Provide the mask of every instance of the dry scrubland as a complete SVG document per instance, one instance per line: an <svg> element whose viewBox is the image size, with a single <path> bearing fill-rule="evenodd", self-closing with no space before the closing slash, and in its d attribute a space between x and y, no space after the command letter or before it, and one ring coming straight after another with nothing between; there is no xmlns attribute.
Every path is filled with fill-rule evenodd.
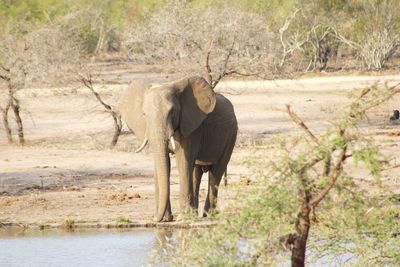
<svg viewBox="0 0 400 267"><path fill-rule="evenodd" d="M344 264L398 266L399 206L399 122L388 123L392 111L399 108L400 95L385 103L388 97L400 92L399 62L400 58L400 12L398 0L278 0L201 0L139 0L17 0L0 2L0 113L3 119L0 132L0 226L58 227L206 226L212 224L220 225L182 239L182 249L174 248L166 262L177 265L234 266L271 265L281 253L281 247L291 250L292 266L303 266L306 260L320 248L320 259L351 254ZM218 205L224 221L217 216L200 220L188 215L183 222L155 224L151 222L154 206L153 164L150 152L133 153L141 142L124 128L118 144L111 149L121 131L122 123L114 105L129 81L140 80L156 84L194 74L201 74L216 91L224 93L234 104L240 127L238 140L229 167L229 187L221 186ZM171 184L172 211L177 214L179 187L176 169L173 165ZM208 181L204 177L199 197L204 201ZM349 100L353 88L361 89ZM13 138L8 124L12 124Z"/></svg>
<svg viewBox="0 0 400 267"><path fill-rule="evenodd" d="M115 149L107 149L112 135L112 121L86 89L82 88L20 90L18 94L23 104L22 116L25 122L26 146L8 145L4 135L0 135L0 223L26 224L32 226L89 223L113 224L118 223L151 221L154 208L154 188L152 174L153 162L148 150L136 155L133 151L142 143L125 129ZM235 196L235 185L244 188L249 188L254 175L248 161L258 148L257 155L264 156L273 155L276 137L290 137L298 131L284 111L285 104L290 104L295 112L317 133L325 129L340 115L341 108L349 102L348 95L352 88L361 88L378 80L395 82L400 80L400 76L360 77L324 77L295 80L257 81L227 81L219 85L216 90L223 93L233 102L239 123L239 138L228 171L229 186L221 188L219 206L223 212L233 212L235 208L229 204ZM392 109L399 108L399 96L368 114L368 118L360 127L365 134L373 137L394 165L399 162L400 126L388 124ZM114 67L102 74L124 83L116 85L109 85L99 91L111 103L115 103L123 89L127 86L124 81L139 79L151 82L162 82L176 77L159 73L144 73L141 67ZM400 170L384 171L383 181L399 193L400 183ZM173 212L178 212L178 180L176 168L172 172L172 202ZM364 169L355 169L356 176L361 179L369 179ZM205 197L207 179L203 177L201 197Z"/></svg>

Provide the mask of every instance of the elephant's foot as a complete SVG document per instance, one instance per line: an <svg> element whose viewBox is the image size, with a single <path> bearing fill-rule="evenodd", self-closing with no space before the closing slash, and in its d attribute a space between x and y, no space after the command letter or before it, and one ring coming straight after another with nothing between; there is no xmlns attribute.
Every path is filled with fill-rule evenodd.
<svg viewBox="0 0 400 267"><path fill-rule="evenodd" d="M207 211L204 211L202 217L211 217L215 216L219 214L219 211L216 209L211 209Z"/></svg>
<svg viewBox="0 0 400 267"><path fill-rule="evenodd" d="M208 217L209 213L205 211L204 211L202 215L203 218Z"/></svg>
<svg viewBox="0 0 400 267"><path fill-rule="evenodd" d="M171 215L167 217L164 216L162 220L157 220L159 219L155 216L153 219L153 221L157 223L158 222L169 222L173 221L173 216Z"/></svg>
<svg viewBox="0 0 400 267"><path fill-rule="evenodd" d="M163 219L164 222L169 222L173 221L173 215L169 213L165 215Z"/></svg>
<svg viewBox="0 0 400 267"><path fill-rule="evenodd" d="M157 216L154 216L153 221L156 222L169 222L173 221L173 215L170 213L166 213L168 214L165 214L163 218L161 219L163 220L158 220Z"/></svg>

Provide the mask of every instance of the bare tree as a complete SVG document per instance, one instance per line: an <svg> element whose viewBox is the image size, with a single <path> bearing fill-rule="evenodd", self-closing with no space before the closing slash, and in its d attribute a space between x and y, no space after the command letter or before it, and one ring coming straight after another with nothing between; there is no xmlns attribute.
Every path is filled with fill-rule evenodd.
<svg viewBox="0 0 400 267"><path fill-rule="evenodd" d="M342 43L353 49L362 62L362 66L368 70L379 70L383 68L387 62L396 52L400 45L400 28L399 24L400 18L400 14L398 6L398 1L360 1L360 14L352 21L353 27L349 30L342 26L340 30L335 30L336 38Z"/></svg>
<svg viewBox="0 0 400 267"><path fill-rule="evenodd" d="M129 30L124 41L124 45L133 60L151 63L165 63L188 74L201 71L215 87L220 80L227 76L235 74L239 75L262 74L270 72L273 68L271 57L275 56L274 34L269 30L263 17L253 13L252 14L242 11L237 8L226 6L220 9L212 7L201 9L195 9L185 1L170 1L164 7L148 16L143 24Z"/></svg>
<svg viewBox="0 0 400 267"><path fill-rule="evenodd" d="M117 110L109 104L108 104L103 100L101 96L96 90L94 85L94 81L91 74L90 73L85 75L86 74L79 74L79 79L82 84L91 91L93 95L96 99L104 108L107 113L109 113L113 120L114 128L114 132L110 145L111 148L115 147L118 141L122 128L122 123L121 116Z"/></svg>
<svg viewBox="0 0 400 267"><path fill-rule="evenodd" d="M296 9L293 13L286 17L282 26L279 30L279 37L282 48L282 55L278 66L281 70L283 68L287 60L297 52L301 53L303 58L309 61L303 70L305 71L324 70L327 66L329 55L335 39L333 37L334 30L328 25L320 21L318 17L308 17L312 15L300 9Z"/></svg>
<svg viewBox="0 0 400 267"><path fill-rule="evenodd" d="M4 108L2 107L0 107L0 110L2 114L3 119L3 123L5 130L7 138L9 143L11 143L13 142L12 133L10 126L8 117L8 113L10 108L10 101L8 101L8 102Z"/></svg>
<svg viewBox="0 0 400 267"><path fill-rule="evenodd" d="M24 52L29 51L29 48L25 42L20 42L16 41L17 37L10 32L8 27L3 34L0 46L0 77L1 81L0 85L4 106L0 109L3 116L3 122L9 143L13 141L12 136L12 131L10 126L8 117L10 109L12 109L14 114L18 132L19 142L22 146L24 142L23 126L20 114L20 103L15 93L24 86L27 74L26 64L25 63L27 58L21 56Z"/></svg>
<svg viewBox="0 0 400 267"><path fill-rule="evenodd" d="M282 68L284 65L288 56L292 55L296 50L301 49L301 48L307 40L307 36L304 36L298 32L295 33L288 37L285 36L288 34L286 34L297 13L299 12L299 8L292 13L292 14L285 18L285 20L282 26L279 30L279 38L281 43L282 49L282 55L279 63L279 67Z"/></svg>
<svg viewBox="0 0 400 267"><path fill-rule="evenodd" d="M0 93L1 105L0 109L3 117L3 123L6 133L8 141L12 143L12 132L9 120L10 108L13 112L15 121L17 125L19 144L23 145L25 143L23 121L21 115L21 103L18 97L18 92L22 89L30 87L50 85L56 83L61 83L67 78L66 71L68 64L72 62L75 58L73 54L78 51L66 34L62 32L58 25L51 25L35 29L26 29L15 21L12 25L10 22L1 33L0 52Z"/></svg>
<svg viewBox="0 0 400 267"><path fill-rule="evenodd" d="M397 50L400 45L400 31L396 32L393 27L394 22L388 21L384 28L376 30L371 32L359 41L352 40L346 37L337 31L335 31L336 37L343 43L347 45L356 51L358 55L362 60L363 66L368 70L379 70L383 68L386 63L394 54Z"/></svg>

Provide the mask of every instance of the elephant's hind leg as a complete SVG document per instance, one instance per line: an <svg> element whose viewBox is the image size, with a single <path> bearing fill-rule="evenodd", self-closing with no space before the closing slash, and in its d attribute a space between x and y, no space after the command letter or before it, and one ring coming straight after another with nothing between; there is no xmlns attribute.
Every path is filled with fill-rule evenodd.
<svg viewBox="0 0 400 267"><path fill-rule="evenodd" d="M203 166L195 165L193 173L193 198L194 208L196 212L198 211L199 201L199 192L201 180L203 173Z"/></svg>
<svg viewBox="0 0 400 267"><path fill-rule="evenodd" d="M213 168L209 171L209 176L208 193L206 199L203 213L203 217L205 217L216 208L218 192L218 188L221 181L222 176L225 171L225 168L221 168L214 171Z"/></svg>
<svg viewBox="0 0 400 267"><path fill-rule="evenodd" d="M233 148L236 140L237 130L236 131L232 131L231 136L227 144L228 144L225 148L220 159L217 163L212 166L209 172L209 185L207 197L205 203L204 209L203 216L205 216L209 213L216 208L217 201L218 191L222 176L227 170L227 166L232 154Z"/></svg>

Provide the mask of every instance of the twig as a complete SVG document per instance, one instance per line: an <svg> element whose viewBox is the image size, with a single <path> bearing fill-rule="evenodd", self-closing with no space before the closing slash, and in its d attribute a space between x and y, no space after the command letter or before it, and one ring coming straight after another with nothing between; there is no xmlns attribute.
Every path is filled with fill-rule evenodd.
<svg viewBox="0 0 400 267"><path fill-rule="evenodd" d="M391 98L395 95L399 93L400 93L400 83L398 83L388 89L392 91L388 94L388 95L376 101L365 107L362 111L362 113L366 112L366 111L375 107L385 102Z"/></svg>
<svg viewBox="0 0 400 267"><path fill-rule="evenodd" d="M310 200L309 205L312 207L316 207L319 203L329 192L332 188L336 182L342 171L344 162L347 158L346 152L347 150L347 146L345 146L342 150L339 157L338 161L335 165L335 166L328 179L329 181L328 185L323 189L319 192L319 194L315 196Z"/></svg>
<svg viewBox="0 0 400 267"><path fill-rule="evenodd" d="M206 70L207 80L208 81L210 85L211 84L213 83L212 72L211 68L209 64L209 60L212 49L213 42L213 38L210 42L209 47L207 51L206 58L206 62L205 66Z"/></svg>
<svg viewBox="0 0 400 267"><path fill-rule="evenodd" d="M310 130L304 123L295 113L291 111L290 106L291 105L286 105L286 111L294 123L298 125L301 129L303 129L310 138L318 145L320 145L320 141L319 140Z"/></svg>
<svg viewBox="0 0 400 267"><path fill-rule="evenodd" d="M92 76L91 78L91 74L88 75L88 77L84 77L83 75L79 74L81 78L81 82L91 91L99 102L104 106L107 111L112 112L112 107L104 102L101 98L98 92L94 90Z"/></svg>
<svg viewBox="0 0 400 267"><path fill-rule="evenodd" d="M400 168L400 164L396 164L387 168L382 169L381 171L386 171L394 169Z"/></svg>
<svg viewBox="0 0 400 267"><path fill-rule="evenodd" d="M108 113L110 113L113 119L114 123L114 134L111 143L111 148L113 148L117 143L121 132L122 126L121 115L116 111L109 105L103 101L99 93L94 89L93 82L91 74L88 74L86 77L82 74L78 73L80 80L84 85L86 87L91 91L101 105L105 108Z"/></svg>
<svg viewBox="0 0 400 267"><path fill-rule="evenodd" d="M222 78L233 73L232 71L228 72L227 73L227 69L230 57L231 57L236 40L236 36L233 40L230 48L227 55L226 56L224 61L224 65L222 73L219 76L215 81L211 83L212 88L215 88L218 83L219 83Z"/></svg>

